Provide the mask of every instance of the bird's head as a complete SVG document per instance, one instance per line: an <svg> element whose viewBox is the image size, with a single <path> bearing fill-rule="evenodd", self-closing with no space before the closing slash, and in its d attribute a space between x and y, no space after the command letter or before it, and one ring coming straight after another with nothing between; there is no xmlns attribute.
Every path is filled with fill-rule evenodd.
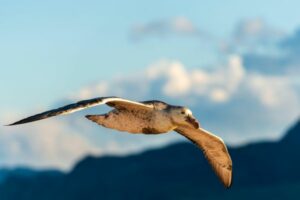
<svg viewBox="0 0 300 200"><path fill-rule="evenodd" d="M200 125L199 124L199 123L193 115L191 110L185 107L173 107L170 111L171 117L174 123L175 123L182 126L187 126L192 127L198 129Z"/></svg>

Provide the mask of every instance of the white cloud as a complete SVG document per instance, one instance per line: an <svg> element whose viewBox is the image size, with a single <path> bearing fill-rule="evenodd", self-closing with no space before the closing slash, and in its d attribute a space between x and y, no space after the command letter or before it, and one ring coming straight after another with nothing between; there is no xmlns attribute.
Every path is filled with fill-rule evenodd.
<svg viewBox="0 0 300 200"><path fill-rule="evenodd" d="M167 35L173 35L171 34L180 35L184 35L206 37L206 34L198 29L189 19L183 16L178 16L180 17L176 17L166 20L160 20L147 23L143 24L138 24L134 26L131 32L131 34L135 39L139 39L146 36L156 36L163 37Z"/></svg>
<svg viewBox="0 0 300 200"><path fill-rule="evenodd" d="M250 89L253 93L265 106L272 107L280 107L278 106L286 107L288 103L289 104L296 105L294 104L299 104L299 95L300 95L296 90L291 87L291 82L288 77L272 76L263 76L258 74L254 74L249 77L249 85L248 85Z"/></svg>
<svg viewBox="0 0 300 200"><path fill-rule="evenodd" d="M172 20L171 21L171 26L174 30L174 31L186 33L197 33L198 31L197 29L191 21L185 17L184 17L180 16L182 17L177 17Z"/></svg>
<svg viewBox="0 0 300 200"><path fill-rule="evenodd" d="M211 99L216 102L224 102L228 100L229 99L229 95L225 90L218 88L217 89L213 89L210 94Z"/></svg>
<svg viewBox="0 0 300 200"><path fill-rule="evenodd" d="M105 96L108 92L108 88L109 90L107 83L103 82L99 83L92 84L88 86L82 88L79 92L80 93L73 95L75 96L71 98L73 99L87 99L93 97L93 95L98 94L100 96Z"/></svg>
<svg viewBox="0 0 300 200"><path fill-rule="evenodd" d="M176 61L171 61L163 60L154 64L150 67L148 69L146 73L146 76L150 78L151 80L155 80L161 78L166 79L166 82L163 87L163 91L166 95L173 96L180 96L184 95L188 93L192 86L192 83L190 79L189 75L184 67L180 62Z"/></svg>
<svg viewBox="0 0 300 200"><path fill-rule="evenodd" d="M52 167L68 170L78 159L88 154L96 154L98 155L102 153L101 149L88 140L66 124L57 120L50 120L39 124L10 127L1 128L0 137L0 165L3 166L9 167L17 165L26 166L32 166L37 168Z"/></svg>
<svg viewBox="0 0 300 200"><path fill-rule="evenodd" d="M231 56L227 65L220 68L214 71L209 72L205 70L195 69L189 72L184 65L178 61L168 61L166 60L160 61L150 66L146 72L146 77L149 77L151 81L154 81L161 78L164 80L164 84L162 86L162 90L163 94L168 96L175 97L179 97L185 95L192 95L203 96L211 98L211 100L218 102L223 102L230 98L231 94L235 92L240 83L243 78L245 72L243 67L242 62L239 56Z"/></svg>
<svg viewBox="0 0 300 200"><path fill-rule="evenodd" d="M263 19L259 18L250 18L252 19L247 19L240 22L237 26L235 32L235 39L239 42L241 42L247 40L257 40L261 41L274 39L278 39L278 38L283 36L284 35L283 31L273 27L265 22Z"/></svg>
<svg viewBox="0 0 300 200"><path fill-rule="evenodd" d="M284 31L278 28L274 27L267 23L264 19L260 18L249 18L251 19L246 19L239 22L235 28L232 35L230 39L219 41L219 47L222 53L245 53L249 52L254 53L273 54L278 54L278 50L277 46L279 41L286 35Z"/></svg>

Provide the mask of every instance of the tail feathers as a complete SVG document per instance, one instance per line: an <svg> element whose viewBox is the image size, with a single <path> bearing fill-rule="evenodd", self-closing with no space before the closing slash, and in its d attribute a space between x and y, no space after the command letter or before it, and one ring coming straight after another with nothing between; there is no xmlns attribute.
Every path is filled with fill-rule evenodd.
<svg viewBox="0 0 300 200"><path fill-rule="evenodd" d="M90 120L96 122L97 118L97 115L86 115L85 117Z"/></svg>
<svg viewBox="0 0 300 200"><path fill-rule="evenodd" d="M107 115L86 115L85 117L90 120L100 125L104 125L104 122L107 117Z"/></svg>

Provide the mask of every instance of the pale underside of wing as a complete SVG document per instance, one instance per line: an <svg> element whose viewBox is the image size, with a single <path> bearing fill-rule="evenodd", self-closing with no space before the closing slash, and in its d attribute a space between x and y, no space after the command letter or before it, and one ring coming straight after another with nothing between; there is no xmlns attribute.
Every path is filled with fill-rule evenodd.
<svg viewBox="0 0 300 200"><path fill-rule="evenodd" d="M138 110L152 110L153 106L137 102L124 99L116 97L101 97L97 98L80 101L76 103L71 104L55 109L40 113L26 118L18 121L11 124L9 124L9 126L27 123L44 119L60 115L64 115L79 111L88 108L96 106L103 104L106 104L117 109Z"/></svg>
<svg viewBox="0 0 300 200"><path fill-rule="evenodd" d="M186 137L199 147L203 152L206 158L209 162L215 172L225 187L229 188L231 186L232 178L232 161L228 151L222 139L203 129L202 128L196 129L184 127L178 127L175 131Z"/></svg>

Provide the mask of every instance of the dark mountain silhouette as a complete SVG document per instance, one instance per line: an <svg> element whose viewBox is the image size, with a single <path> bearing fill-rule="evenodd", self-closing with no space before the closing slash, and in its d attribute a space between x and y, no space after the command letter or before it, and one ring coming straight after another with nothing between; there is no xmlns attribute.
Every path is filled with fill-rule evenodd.
<svg viewBox="0 0 300 200"><path fill-rule="evenodd" d="M23 168L17 168L15 169L0 169L0 183L1 183L7 179L9 177L13 175L14 176L31 177L35 175L40 172L31 169ZM42 171L46 173L49 171Z"/></svg>
<svg viewBox="0 0 300 200"><path fill-rule="evenodd" d="M23 199L33 200L54 199L131 199L185 199L264 199L268 198L275 199L300 199L300 120L287 133L282 140L275 142L262 142L235 148L229 148L234 164L234 175L233 184L230 189L224 189L199 150L190 143L182 143L163 148L125 157L106 156L101 158L93 157L88 157L78 163L70 173L65 174L50 172L37 173L33 176L22 176L11 174L0 186L0 200Z"/></svg>

